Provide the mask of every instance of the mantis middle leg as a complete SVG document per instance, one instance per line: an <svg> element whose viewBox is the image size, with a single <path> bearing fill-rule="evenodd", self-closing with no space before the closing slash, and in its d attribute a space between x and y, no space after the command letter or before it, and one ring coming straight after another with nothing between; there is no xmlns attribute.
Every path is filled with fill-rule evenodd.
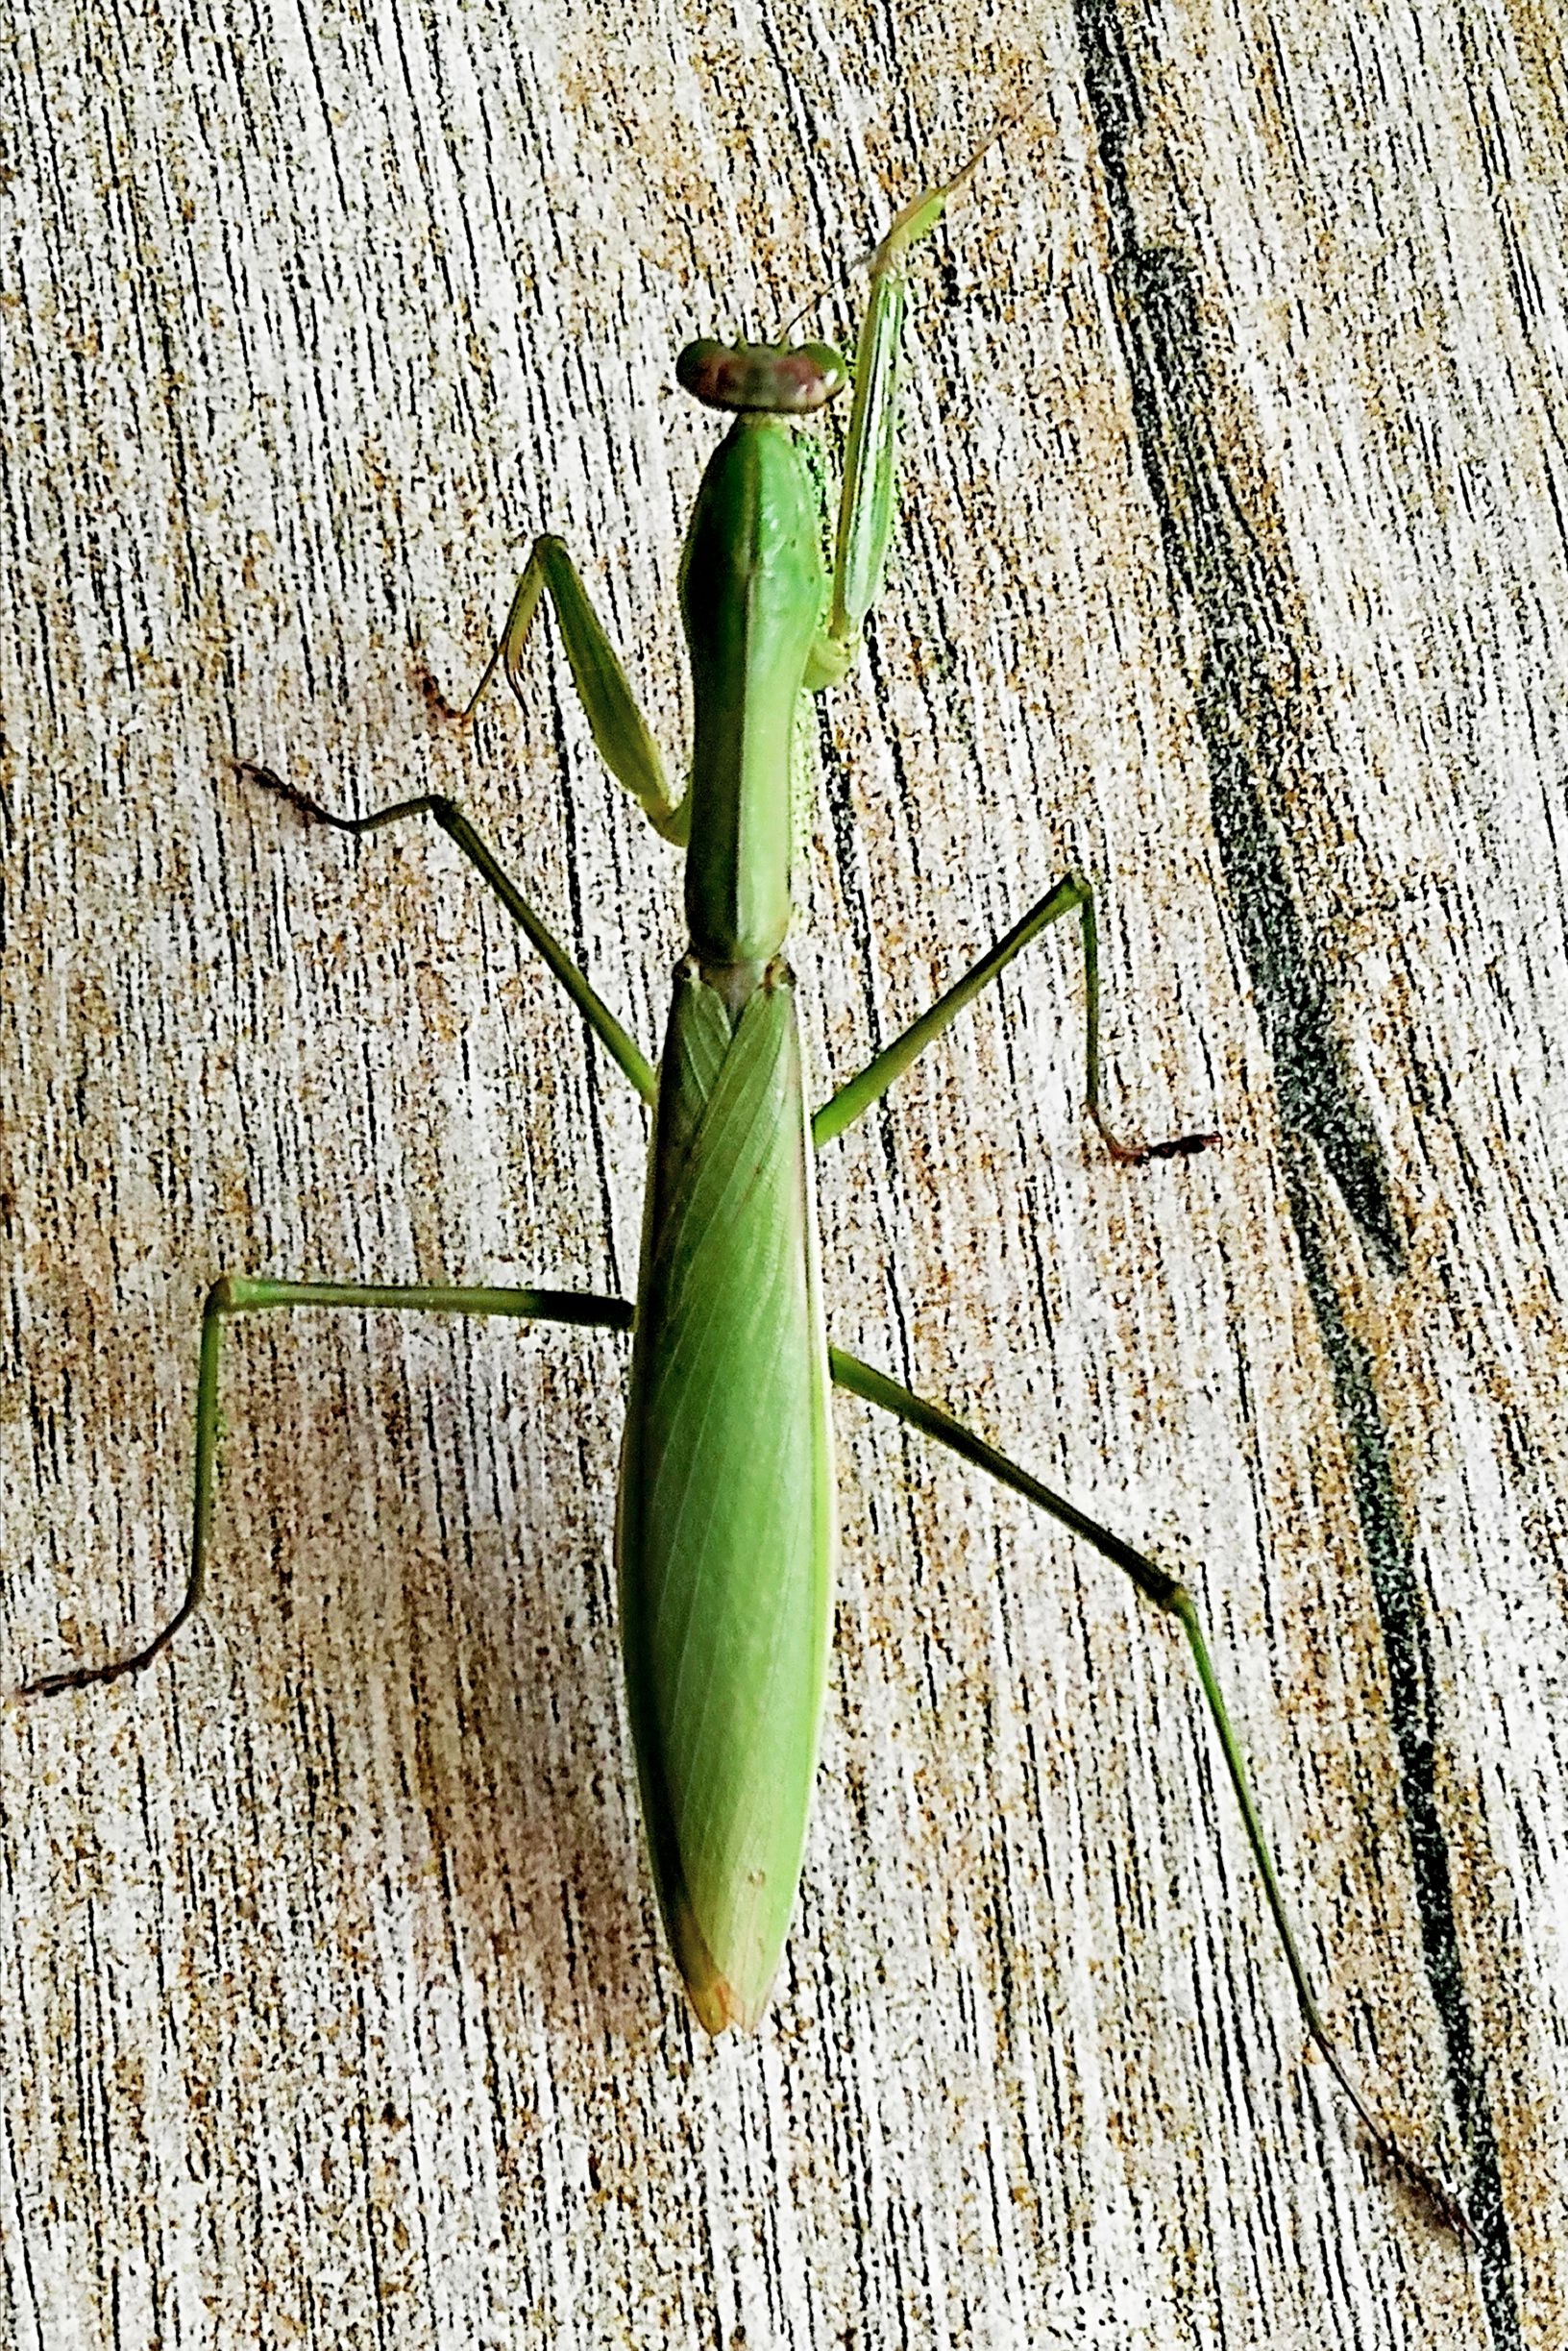
<svg viewBox="0 0 1568 2351"><path fill-rule="evenodd" d="M1191 1133L1156 1141L1126 1142L1109 1127L1100 1108L1100 987L1093 887L1080 874L1070 873L1056 885L1028 914L921 1016L815 1113L812 1131L818 1147L834 1139L874 1103L925 1048L1045 927L1075 912L1080 918L1086 979L1086 1108L1113 1158L1127 1164L1194 1153L1219 1141L1215 1133Z"/></svg>
<svg viewBox="0 0 1568 2351"><path fill-rule="evenodd" d="M304 817L357 838L406 819L428 816L446 833L489 885L579 1011L586 1023L647 1103L656 1098L657 1079L651 1064L511 881L456 803L444 795L425 794L356 818L331 812L309 795L263 766L236 760L236 771L282 797Z"/></svg>

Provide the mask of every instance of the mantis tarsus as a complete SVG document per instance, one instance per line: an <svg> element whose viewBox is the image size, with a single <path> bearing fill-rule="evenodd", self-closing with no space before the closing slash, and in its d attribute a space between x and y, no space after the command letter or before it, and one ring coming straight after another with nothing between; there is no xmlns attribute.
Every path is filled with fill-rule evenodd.
<svg viewBox="0 0 1568 2351"><path fill-rule="evenodd" d="M1069 873L909 1031L808 1118L791 974L781 953L793 915L796 735L804 698L846 675L879 590L894 514L899 363L909 255L978 166L981 158L904 208L876 251L857 354L834 553L825 560L821 502L793 428L850 380L841 355L822 344L694 342L676 361L680 385L733 419L703 478L686 543L679 586L693 678L695 723L689 788L679 800L564 544L538 538L468 717L499 667L523 699L523 651L542 597L551 604L598 751L661 837L684 847L690 950L677 967L664 1053L656 1070L538 918L453 802L430 794L358 818L336 815L261 768L244 770L311 818L355 837L420 815L434 819L501 899L655 1117L638 1301L552 1291L224 1279L208 1293L197 1385L194 1526L187 1586L178 1611L136 1654L36 1681L34 1696L114 1679L158 1656L200 1600L214 1519L221 1334L231 1316L291 1305L455 1311L632 1331L631 1376L616 1529L623 1652L649 1854L664 1925L695 2011L709 2032L758 2023L795 1907L814 1779L830 1635L835 1524L829 1395L834 1383L949 1447L1054 1517L1114 1562L1186 1632L1308 2029L1378 2147L1462 2232L1459 2207L1366 2108L1332 2044L1305 1970L1191 1597L1176 1578L1058 1496L939 1408L826 1342L811 1163L1032 940L1059 918L1078 918L1086 967L1087 1109L1110 1152L1129 1163L1200 1149L1212 1137L1127 1145L1101 1116L1095 908L1090 885Z"/></svg>

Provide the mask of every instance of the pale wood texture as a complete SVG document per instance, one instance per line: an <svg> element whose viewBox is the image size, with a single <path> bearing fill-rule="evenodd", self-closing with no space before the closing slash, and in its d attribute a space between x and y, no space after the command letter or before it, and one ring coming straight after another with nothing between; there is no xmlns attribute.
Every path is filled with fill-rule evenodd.
<svg viewBox="0 0 1568 2351"><path fill-rule="evenodd" d="M822 1204L836 1334L944 1398L1128 1534L1187 1564L1204 1596L1332 2020L1386 2108L1465 2185L1485 2241L1469 2267L1368 2160L1324 2069L1306 2057L1178 1642L1102 1565L956 1466L844 1403L838 1660L800 1919L761 2035L706 2044L656 1942L617 1684L609 1545L624 1348L576 1334L297 1315L236 1335L228 1479L209 1604L146 1677L5 1716L3 2334L19 2346L1523 2346L1564 2340L1565 110L1557 12L1082 1L826 16L785 0L731 12L641 1L620 29L589 12L494 1L169 13L23 1L7 35L4 122L6 1681L144 1634L178 1590L184 1543L197 1311L219 1270L624 1287L638 1237L644 1114L438 837L404 832L356 853L240 783L232 747L363 808L430 784L458 793L617 1007L650 1045L679 945L678 873L597 766L552 646L525 718L497 701L470 745L439 731L422 675L460 692L481 660L530 532L570 537L673 751L686 724L674 586L679 535L713 427L673 385L673 356L693 332L775 325L817 285L839 287L922 173L949 169L1020 91L1033 108L922 266L895 576L869 660L835 696L796 960L823 1084L862 1060L1071 862L1103 879L1113 1101L1129 1124L1218 1123L1222 1154L1129 1172L1079 1122L1081 971L1053 939L825 1157Z"/></svg>

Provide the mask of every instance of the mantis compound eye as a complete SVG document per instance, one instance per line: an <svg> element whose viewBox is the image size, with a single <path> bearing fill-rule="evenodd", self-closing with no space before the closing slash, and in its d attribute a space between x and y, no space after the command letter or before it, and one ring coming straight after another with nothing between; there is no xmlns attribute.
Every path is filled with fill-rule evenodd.
<svg viewBox="0 0 1568 2351"><path fill-rule="evenodd" d="M750 344L727 346L711 339L699 339L681 350L674 369L681 387L705 404L722 410L801 415L822 406L845 386L849 372L841 355L829 345L814 343L791 347Z"/></svg>

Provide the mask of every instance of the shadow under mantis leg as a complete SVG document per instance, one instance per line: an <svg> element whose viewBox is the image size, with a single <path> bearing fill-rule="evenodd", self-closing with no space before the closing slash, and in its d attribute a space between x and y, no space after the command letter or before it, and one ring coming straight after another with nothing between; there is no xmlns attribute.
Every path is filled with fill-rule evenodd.
<svg viewBox="0 0 1568 2351"><path fill-rule="evenodd" d="M1121 1569L1144 1596L1179 1624L1188 1643L1237 1800L1248 1842L1310 2034L1380 2153L1421 2195L1437 2216L1465 2242L1474 2242L1474 2231L1461 2206L1437 2176L1405 2150L1385 2124L1377 2118L1352 2080L1331 2038L1304 1964L1266 1835L1256 1805L1241 1747L1232 1727L1195 1603L1183 1582L1010 1459L953 1416L842 1349L828 1349L834 1383L937 1441L1050 1515Z"/></svg>
<svg viewBox="0 0 1568 2351"><path fill-rule="evenodd" d="M185 1588L178 1607L149 1642L135 1652L103 1664L80 1667L41 1678L21 1687L14 1695L24 1700L110 1682L145 1668L159 1654L201 1603L215 1511L218 1444L221 1432L220 1383L223 1327L232 1316L277 1308L320 1307L510 1316L527 1320L628 1331L634 1310L626 1300L585 1293L435 1285L374 1285L291 1282L225 1276L209 1290L204 1310L197 1390L192 1532Z"/></svg>

